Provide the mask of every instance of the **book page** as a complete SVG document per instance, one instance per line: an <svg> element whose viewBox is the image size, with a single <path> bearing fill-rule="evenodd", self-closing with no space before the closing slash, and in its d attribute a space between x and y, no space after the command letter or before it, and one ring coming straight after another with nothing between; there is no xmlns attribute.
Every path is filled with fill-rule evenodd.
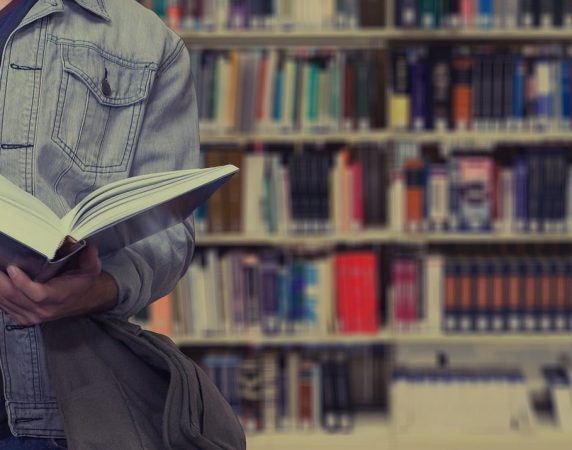
<svg viewBox="0 0 572 450"><path fill-rule="evenodd" d="M134 195L141 190L146 191L159 188L166 183L170 183L178 179L192 177L193 175L209 169L189 169L173 171L147 174L120 180L101 187L89 194L61 219L66 231L70 234L88 217L98 214L99 209L114 203L120 199Z"/></svg>
<svg viewBox="0 0 572 450"><path fill-rule="evenodd" d="M65 236L61 222L57 215L38 199L24 191L4 177L0 175L0 211L0 231L8 236L51 259L55 253L59 244Z"/></svg>
<svg viewBox="0 0 572 450"><path fill-rule="evenodd" d="M190 215L195 208L204 201L231 175L239 169L231 165L200 170L187 173L186 177L173 176L171 183L163 179L156 186L143 185L129 193L123 192L117 197L107 199L95 207L95 212L87 211L82 215L81 222L69 233L77 240L85 239L105 229L151 209L155 211L146 213L140 220L132 221L132 229L123 227L120 232L122 240L132 242L137 239L142 238L183 220Z"/></svg>

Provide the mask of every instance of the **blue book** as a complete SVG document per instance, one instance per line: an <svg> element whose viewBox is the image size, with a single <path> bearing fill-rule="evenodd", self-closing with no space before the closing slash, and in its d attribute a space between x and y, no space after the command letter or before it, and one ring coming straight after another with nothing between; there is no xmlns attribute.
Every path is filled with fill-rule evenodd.
<svg viewBox="0 0 572 450"><path fill-rule="evenodd" d="M259 270L260 277L261 325L262 333L270 335L280 333L279 307L278 299L279 283L279 267L276 255L261 255Z"/></svg>
<svg viewBox="0 0 572 450"><path fill-rule="evenodd" d="M560 73L561 77L560 81L561 91L561 126L566 129L570 128L570 123L572 116L572 79L570 71L572 70L572 59L567 57L566 57L561 60L561 69Z"/></svg>
<svg viewBox="0 0 572 450"><path fill-rule="evenodd" d="M525 157L519 156L514 163L514 179L515 187L514 192L515 196L514 200L515 210L516 227L517 231L524 231L527 229L528 215L528 191L527 187L528 183L528 178L527 163Z"/></svg>
<svg viewBox="0 0 572 450"><path fill-rule="evenodd" d="M493 0L479 0L478 2L477 23L480 28L484 28L486 29L494 27L494 9Z"/></svg>
<svg viewBox="0 0 572 450"><path fill-rule="evenodd" d="M460 212L459 207L459 176L460 178L458 158L454 156L449 159L448 167L449 165L449 212L448 227L450 231L456 231L459 227L459 216Z"/></svg>
<svg viewBox="0 0 572 450"><path fill-rule="evenodd" d="M318 272L317 265L310 261L308 261L303 264L304 277L303 308L303 321L305 330L315 330L318 324Z"/></svg>
<svg viewBox="0 0 572 450"><path fill-rule="evenodd" d="M425 51L421 48L413 48L408 51L408 62L410 74L411 92L411 112L410 123L414 130L424 130L428 128L428 123L426 122L427 114L427 62L425 58Z"/></svg>
<svg viewBox="0 0 572 450"><path fill-rule="evenodd" d="M291 294L291 264L287 264L282 266L279 273L278 306L279 314L278 314L282 332L286 332L290 331L291 317L292 316L291 309L291 300L290 302Z"/></svg>
<svg viewBox="0 0 572 450"><path fill-rule="evenodd" d="M436 15L437 9L437 0L420 0L419 5L420 23L421 27L426 28L435 28L437 19Z"/></svg>
<svg viewBox="0 0 572 450"><path fill-rule="evenodd" d="M522 127L524 118L525 108L525 60L519 56L513 56L513 70L512 93L512 118L513 124L518 128Z"/></svg>
<svg viewBox="0 0 572 450"><path fill-rule="evenodd" d="M291 280L290 311L291 313L289 331L297 331L302 328L304 319L304 261L296 260L292 263L291 272L292 276Z"/></svg>
<svg viewBox="0 0 572 450"><path fill-rule="evenodd" d="M284 84L284 67L282 63L277 69L275 74L274 87L274 91L273 89L274 96L272 104L272 118L276 123L280 123L281 119L281 113L283 108Z"/></svg>
<svg viewBox="0 0 572 450"><path fill-rule="evenodd" d="M419 26L419 19L418 0L402 0L395 3L396 11L396 17L395 22L398 27L407 28L413 28Z"/></svg>

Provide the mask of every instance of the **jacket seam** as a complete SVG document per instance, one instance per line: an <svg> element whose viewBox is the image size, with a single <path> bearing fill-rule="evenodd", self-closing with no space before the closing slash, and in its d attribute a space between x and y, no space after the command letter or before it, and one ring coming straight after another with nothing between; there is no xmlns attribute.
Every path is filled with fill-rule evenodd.
<svg viewBox="0 0 572 450"><path fill-rule="evenodd" d="M141 61L132 61L113 54L101 47L89 41L77 40L72 40L64 38L61 38L53 34L48 34L48 40L53 43L59 46L77 47L91 49L101 53L102 57L110 61L124 66L131 69L147 69L156 70L158 67L157 63L145 60Z"/></svg>
<svg viewBox="0 0 572 450"><path fill-rule="evenodd" d="M157 77L161 74L172 65L176 58L181 52L184 46L184 44L183 40L179 38L177 45L173 51L163 62L159 67L157 70Z"/></svg>

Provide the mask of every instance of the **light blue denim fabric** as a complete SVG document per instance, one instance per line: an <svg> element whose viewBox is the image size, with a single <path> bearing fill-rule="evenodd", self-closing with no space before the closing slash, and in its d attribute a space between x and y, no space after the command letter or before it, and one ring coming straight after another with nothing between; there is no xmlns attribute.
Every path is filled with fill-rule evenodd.
<svg viewBox="0 0 572 450"><path fill-rule="evenodd" d="M188 52L182 40L153 13L132 0L38 0L6 43L0 70L0 173L41 200L61 216L97 187L128 176L197 166L199 141L196 99ZM0 357L9 422L13 435L41 437L64 437L61 417L49 383L40 327L20 327L8 315L0 314ZM113 276L119 287L119 305L109 315L129 317L157 298L171 291L188 266L194 249L194 233L192 219L104 258L103 268Z"/></svg>

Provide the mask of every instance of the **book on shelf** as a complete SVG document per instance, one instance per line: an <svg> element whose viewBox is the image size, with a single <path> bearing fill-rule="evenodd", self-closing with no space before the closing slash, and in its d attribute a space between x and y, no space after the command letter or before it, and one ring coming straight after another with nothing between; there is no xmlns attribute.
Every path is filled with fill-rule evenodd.
<svg viewBox="0 0 572 450"><path fill-rule="evenodd" d="M413 144L408 146L413 152L397 160L393 169L398 175L392 177L389 190L391 227L394 231L427 232L441 232L560 233L570 230L570 185L571 181L568 160L569 149L566 145L558 144L483 147L461 146L450 148L446 162L442 156L426 151L431 148Z"/></svg>
<svg viewBox="0 0 572 450"><path fill-rule="evenodd" d="M372 251L341 252L333 255L316 255L310 258L293 257L270 251L259 253L237 250L220 253L213 249L198 253L189 270L176 290L174 327L182 334L195 336L254 335L274 336L283 335L313 335L326 336L332 333L351 334L358 333L373 334L378 332L383 318L378 256Z"/></svg>
<svg viewBox="0 0 572 450"><path fill-rule="evenodd" d="M433 0L402 0L394 2L395 10L395 25L400 28L409 29L479 29L483 30L494 29L502 30L568 28L572 27L572 2L568 0L451 0L444 1Z"/></svg>
<svg viewBox="0 0 572 450"><path fill-rule="evenodd" d="M277 31L342 30L363 27L381 27L384 23L385 4L377 0L324 0L308 2L303 0L139 0L140 3L156 12L174 30L215 32L229 30Z"/></svg>
<svg viewBox="0 0 572 450"><path fill-rule="evenodd" d="M386 356L377 346L357 346L350 351L333 346L318 350L309 348L301 349L297 348L282 350L267 348L255 350L211 351L201 358L201 365L229 402L240 419L246 431L254 433L295 430L302 431L322 429L327 432L352 432L355 412L376 409L382 411L387 408L386 392L381 384L386 378Z"/></svg>
<svg viewBox="0 0 572 450"><path fill-rule="evenodd" d="M292 152L292 144L269 144L264 146L264 151L254 151L236 146L206 148L204 154L206 165L230 163L241 166L241 173L219 190L205 206L206 212L197 218L197 229L214 233L240 232L253 235L272 234L335 232L347 233L369 228L382 228L387 222L389 171L389 153L384 147L374 144L362 144L354 146L329 145L324 147L310 144L304 145L302 152Z"/></svg>
<svg viewBox="0 0 572 450"><path fill-rule="evenodd" d="M376 129L383 126L382 90L383 74L382 58L376 52L365 50L349 50L325 48L255 48L243 50L190 49L192 69L196 79L201 130L202 134L253 133L291 133L295 131L321 134L334 131L365 130Z"/></svg>
<svg viewBox="0 0 572 450"><path fill-rule="evenodd" d="M571 72L571 46L560 44L488 45L477 44L448 46L441 45L404 47L392 51L393 74L389 98L391 109L390 125L393 129L418 131L433 130L442 132L446 130L487 132L518 131L543 132L570 130L572 105Z"/></svg>
<svg viewBox="0 0 572 450"><path fill-rule="evenodd" d="M183 221L238 169L230 164L220 167L205 169L189 169L143 175L120 180L98 188L83 199L61 218L38 199L21 189L5 177L0 177L0 201L4 213L0 222L0 236L1 242L0 265L4 268L12 264L18 266L35 279L44 281L52 277L67 264L73 262L74 258L88 242L96 245L101 257Z"/></svg>

